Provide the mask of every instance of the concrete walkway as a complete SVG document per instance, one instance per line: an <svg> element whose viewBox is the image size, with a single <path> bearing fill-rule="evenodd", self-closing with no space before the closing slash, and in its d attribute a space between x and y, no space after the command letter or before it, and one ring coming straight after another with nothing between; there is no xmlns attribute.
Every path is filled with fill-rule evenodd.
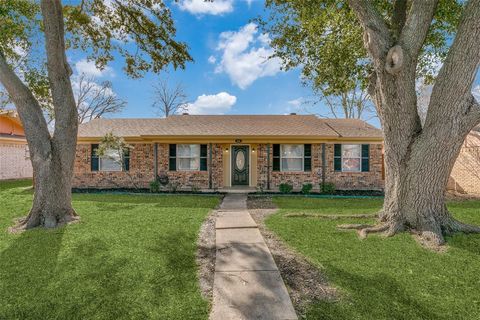
<svg viewBox="0 0 480 320"><path fill-rule="evenodd" d="M213 293L213 309L209 319L214 320L245 319L284 320L297 319L295 312L286 288L273 258L256 224L247 211L246 201L247 197L245 194L228 194L224 199L217 213L216 224L216 262Z"/></svg>

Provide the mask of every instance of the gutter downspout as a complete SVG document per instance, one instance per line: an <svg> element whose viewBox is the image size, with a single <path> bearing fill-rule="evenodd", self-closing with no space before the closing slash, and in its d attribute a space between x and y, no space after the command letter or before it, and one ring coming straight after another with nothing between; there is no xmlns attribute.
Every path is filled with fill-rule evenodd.
<svg viewBox="0 0 480 320"><path fill-rule="evenodd" d="M154 181L157 181L158 177L158 143L154 143L154 176Z"/></svg>
<svg viewBox="0 0 480 320"><path fill-rule="evenodd" d="M326 181L326 144L324 143L322 143L322 186L324 186Z"/></svg>
<svg viewBox="0 0 480 320"><path fill-rule="evenodd" d="M209 175L209 189L212 189L212 143L210 143L209 146L209 163L208 167Z"/></svg>
<svg viewBox="0 0 480 320"><path fill-rule="evenodd" d="M270 190L270 144L267 144L267 190Z"/></svg>

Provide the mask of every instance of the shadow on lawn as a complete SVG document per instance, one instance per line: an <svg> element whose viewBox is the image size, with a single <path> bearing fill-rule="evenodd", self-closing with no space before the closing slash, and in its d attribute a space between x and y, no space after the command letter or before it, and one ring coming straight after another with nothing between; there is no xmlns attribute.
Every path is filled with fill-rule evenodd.
<svg viewBox="0 0 480 320"><path fill-rule="evenodd" d="M308 312L307 319L440 319L448 319L450 317L436 313L432 308L431 304L424 304L410 295L400 283L390 276L382 273L370 276L361 276L327 264L325 267L330 273L335 274L335 281L341 287L347 290L348 293L337 302L321 302L314 304ZM364 297L369 297L367 301ZM357 301L362 301L360 305Z"/></svg>
<svg viewBox="0 0 480 320"><path fill-rule="evenodd" d="M53 305L48 300L52 293L50 290L50 285L57 280L57 259L61 246L64 229L60 229L47 232L39 230L28 231L21 234L17 239L13 240L9 247L0 253L0 319L26 319L38 317L43 314L48 315Z"/></svg>
<svg viewBox="0 0 480 320"><path fill-rule="evenodd" d="M127 263L127 258L113 257L109 250L107 244L100 239L92 237L80 242L75 242L74 246L62 245L65 229L61 228L53 231L39 230L33 230L22 233L7 249L0 253L0 319L130 319L134 318L143 319L148 318L141 308L137 308L132 304L124 302L130 293L129 288L120 274ZM135 312L134 317L131 310Z"/></svg>

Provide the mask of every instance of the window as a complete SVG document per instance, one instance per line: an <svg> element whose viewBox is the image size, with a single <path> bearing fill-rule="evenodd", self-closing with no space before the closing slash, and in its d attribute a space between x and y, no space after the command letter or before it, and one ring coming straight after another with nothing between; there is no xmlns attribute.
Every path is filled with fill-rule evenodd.
<svg viewBox="0 0 480 320"><path fill-rule="evenodd" d="M191 170L200 170L200 144L178 144L176 152L177 160L177 166L178 170L186 171Z"/></svg>
<svg viewBox="0 0 480 320"><path fill-rule="evenodd" d="M342 145L341 160L342 167L342 171L351 172L361 172L362 152L361 145Z"/></svg>
<svg viewBox="0 0 480 320"><path fill-rule="evenodd" d="M122 161L121 156L118 151L119 150L113 150L111 149L106 151L104 156L100 157L99 158L99 167L100 171L122 171Z"/></svg>
<svg viewBox="0 0 480 320"><path fill-rule="evenodd" d="M304 145L283 144L281 147L281 171L303 171L304 161Z"/></svg>

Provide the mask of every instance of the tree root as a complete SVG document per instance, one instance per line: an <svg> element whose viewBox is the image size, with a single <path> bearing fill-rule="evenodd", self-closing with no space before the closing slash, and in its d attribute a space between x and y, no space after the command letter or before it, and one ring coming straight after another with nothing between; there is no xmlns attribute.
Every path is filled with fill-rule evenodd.
<svg viewBox="0 0 480 320"><path fill-rule="evenodd" d="M284 215L284 217L295 217L295 218L299 217L318 218L335 220L347 218L376 218L379 216L376 214L365 214L343 215L336 215L324 214L304 213L289 213Z"/></svg>
<svg viewBox="0 0 480 320"><path fill-rule="evenodd" d="M40 227L49 228L55 228L70 224L72 224L80 221L80 217L73 208L66 214L59 219L51 218L46 220L41 213L36 210L31 210L27 216L19 218L14 219L14 226L8 228L8 232L13 234L17 234L27 230Z"/></svg>
<svg viewBox="0 0 480 320"><path fill-rule="evenodd" d="M402 229L399 224L385 223L381 223L377 225L355 224L346 224L338 225L337 228L347 230L352 229L357 230L357 233L360 239L366 239L369 233L383 233L383 236L390 237L401 231Z"/></svg>

